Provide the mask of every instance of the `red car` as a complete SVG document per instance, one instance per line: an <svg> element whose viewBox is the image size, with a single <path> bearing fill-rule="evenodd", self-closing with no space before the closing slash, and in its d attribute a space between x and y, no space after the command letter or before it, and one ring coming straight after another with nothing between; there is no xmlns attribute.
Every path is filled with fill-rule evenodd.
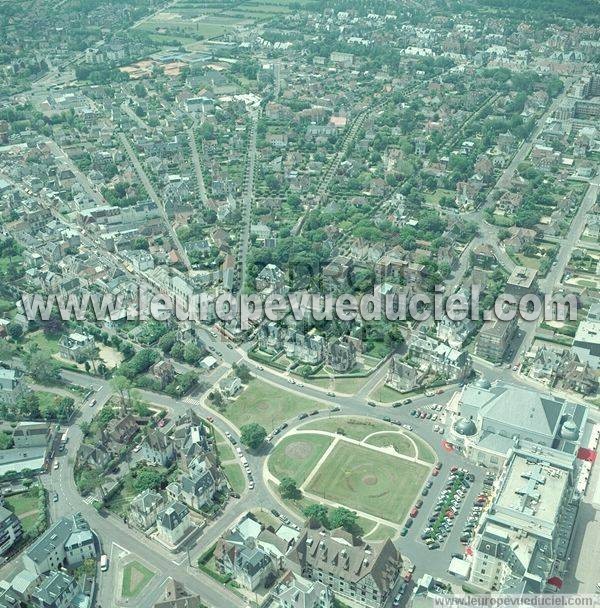
<svg viewBox="0 0 600 608"><path fill-rule="evenodd" d="M407 583L410 582L410 581L412 577L412 572L407 572L404 577L404 581Z"/></svg>
<svg viewBox="0 0 600 608"><path fill-rule="evenodd" d="M160 419L157 424L161 428L165 426L165 424L166 424L164 419Z"/></svg>
<svg viewBox="0 0 600 608"><path fill-rule="evenodd" d="M455 472L459 469L458 468L457 466L452 466L450 470L454 473Z"/></svg>
<svg viewBox="0 0 600 608"><path fill-rule="evenodd" d="M208 416L207 419L208 421L212 423L213 421L214 423L214 418L212 416Z"/></svg>
<svg viewBox="0 0 600 608"><path fill-rule="evenodd" d="M415 518L418 514L419 511L418 510L416 507L413 507L410 512L410 516L411 518Z"/></svg>
<svg viewBox="0 0 600 608"><path fill-rule="evenodd" d="M439 472L439 470L435 468L434 468L431 473L431 475L435 477L438 476Z"/></svg>

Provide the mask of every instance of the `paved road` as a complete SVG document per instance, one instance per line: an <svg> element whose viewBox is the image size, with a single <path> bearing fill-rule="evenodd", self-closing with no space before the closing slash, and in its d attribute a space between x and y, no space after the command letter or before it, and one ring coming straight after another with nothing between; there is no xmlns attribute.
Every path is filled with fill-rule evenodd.
<svg viewBox="0 0 600 608"><path fill-rule="evenodd" d="M158 196L127 137L122 133L117 133L118 137L135 169L138 176L148 195L158 208L166 228L173 243L178 252L179 257L189 271L191 269L191 264L189 258L185 249L182 245L172 225L162 201Z"/></svg>
<svg viewBox="0 0 600 608"><path fill-rule="evenodd" d="M68 448L64 454L58 457L61 466L43 479L46 485L59 493L60 498L58 503L51 503L52 516L81 512L101 539L103 551L108 554L112 551L114 545L143 558L146 563L157 572L180 581L192 592L200 594L208 604L217 608L226 608L245 605L239 597L220 585L215 580L196 570L191 572L180 565L182 557L169 553L157 543L149 541L144 535L130 528L124 523L112 516L106 518L101 515L79 495L73 477L73 461L83 438L80 428L76 423L69 428ZM81 374L65 372L63 377L84 386L99 386L103 387L96 393L97 406L93 408L83 404L78 422L84 421L89 422L111 395L112 390L109 384ZM114 579L116 568L110 570L101 576L99 603L106 608L112 605L112 597L117 585ZM180 402L180 412L185 409Z"/></svg>
<svg viewBox="0 0 600 608"><path fill-rule="evenodd" d="M573 251L582 235L588 214L596 202L600 185L600 181L591 182L579 208L561 244L554 263L546 277L539 282L540 293L542 297L551 297L561 283ZM520 325L525 334L516 356L520 357L528 351L534 339L538 321L525 322L521 320Z"/></svg>
<svg viewBox="0 0 600 608"><path fill-rule="evenodd" d="M126 550L141 556L157 571L180 580L193 591L201 594L212 607L239 605L237 598L223 599L221 587L212 580L194 571L190 572L181 566L182 555L174 556L114 518L104 519L78 495L72 476L72 467L62 465L46 481L61 492L61 502L51 506L53 510L58 507L61 513L81 510L99 535L106 550L115 543ZM388 415L414 427L414 431L434 448L444 465L443 472L453 463L474 470L478 479L482 473L457 454L448 452L441 447L442 436L433 432L431 421L417 420L410 415L410 409L426 407L433 403L447 403L454 390L449 390L440 395L415 399L411 406L396 409L368 406L365 401L367 394L330 397L323 389L307 385L301 387L291 384L285 374L267 369L260 370L250 362L253 373L262 380L276 385L289 392L311 398L320 403L320 418L331 416L331 406L341 407L340 415L361 415L373 418L381 418ZM298 517L287 510L265 484L262 473L270 449L268 446L258 454L247 454L256 484L254 491L246 490L241 500L230 502L219 519L208 527L190 550L192 562L207 548L242 514L249 509L259 507L268 509L275 508L299 523ZM409 533L408 537L395 540L400 550L416 564L418 569L439 576L445 575L450 553L461 550L454 537L459 531L451 535L443 551L429 551L418 538L425 517ZM177 416L191 406L202 415L215 417L215 426L222 432L228 430L235 436L238 430L229 422L205 406L201 394L182 402L158 393L142 392L143 398L169 409ZM215 348L223 361L221 368L212 372L221 375L233 363L246 359L243 350L229 348L206 331L205 340ZM85 386L102 385L97 397L100 407L112 392L109 384L75 372L64 372L65 378ZM514 375L512 371L477 362L474 367L492 379L501 379L531 386L531 382ZM69 430L70 436L68 453L60 459L69 461L73 456L81 439L81 433L76 425ZM115 586L115 581L108 576L101 583L101 596L106 607ZM435 498L437 485L442 482L435 480L434 489L425 500L423 515L430 510ZM83 406L81 420L89 420L97 409ZM296 428L301 422L294 418L289 421L288 433ZM463 527L457 523L456 530ZM157 584L155 592L161 591Z"/></svg>
<svg viewBox="0 0 600 608"><path fill-rule="evenodd" d="M242 291L246 283L247 269L247 260L249 251L250 237L251 213L254 196L255 168L256 157L257 127L261 112L260 107L251 117L251 122L248 146L248 151L245 178L244 179L244 190L242 196L242 227L239 239L236 263L236 274L234 290L236 292Z"/></svg>
<svg viewBox="0 0 600 608"><path fill-rule="evenodd" d="M205 183L200 160L197 145L195 134L195 129L196 125L195 124L188 129L188 136L194 169L198 186L199 195L203 205L207 208L209 202L205 186Z"/></svg>

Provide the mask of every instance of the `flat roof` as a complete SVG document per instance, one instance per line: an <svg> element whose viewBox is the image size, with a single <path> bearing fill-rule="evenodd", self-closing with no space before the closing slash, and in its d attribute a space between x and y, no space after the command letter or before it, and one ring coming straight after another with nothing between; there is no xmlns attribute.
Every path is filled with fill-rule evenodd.
<svg viewBox="0 0 600 608"><path fill-rule="evenodd" d="M509 285L527 288L531 287L537 275L537 270L523 266L516 266L513 270L506 284Z"/></svg>

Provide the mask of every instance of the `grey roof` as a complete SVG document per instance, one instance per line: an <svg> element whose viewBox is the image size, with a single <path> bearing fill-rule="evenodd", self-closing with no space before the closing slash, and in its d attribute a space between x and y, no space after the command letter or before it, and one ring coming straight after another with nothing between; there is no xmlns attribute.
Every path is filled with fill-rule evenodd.
<svg viewBox="0 0 600 608"><path fill-rule="evenodd" d="M53 572L46 576L32 594L32 597L37 599L41 605L46 606L63 605L59 599L63 594L71 592L76 584L75 579L63 572Z"/></svg>
<svg viewBox="0 0 600 608"><path fill-rule="evenodd" d="M130 506L133 509L145 512L153 508L157 505L162 503L163 499L161 495L150 489L146 489L132 500Z"/></svg>
<svg viewBox="0 0 600 608"><path fill-rule="evenodd" d="M25 555L36 563L40 563L44 561L50 552L59 546L71 546L85 544L93 541L93 535L87 523L83 518L79 512L75 515L58 519L55 523L26 550Z"/></svg>
<svg viewBox="0 0 600 608"><path fill-rule="evenodd" d="M560 419L564 401L547 396L542 393L529 389L507 384L495 384L488 389L478 386L468 386L464 391L461 404L474 407L479 410L482 417L507 424L518 429L529 429L546 436L550 439L555 436Z"/></svg>
<svg viewBox="0 0 600 608"><path fill-rule="evenodd" d="M189 509L182 503L178 501L174 501L165 509L158 513L157 520L165 529L174 530L178 527L189 513Z"/></svg>

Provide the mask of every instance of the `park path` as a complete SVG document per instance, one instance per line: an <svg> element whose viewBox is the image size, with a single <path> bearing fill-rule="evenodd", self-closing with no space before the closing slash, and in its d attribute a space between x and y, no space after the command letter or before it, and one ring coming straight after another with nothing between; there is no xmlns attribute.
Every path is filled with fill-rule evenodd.
<svg viewBox="0 0 600 608"><path fill-rule="evenodd" d="M340 507L339 503L307 491L311 482L325 461L340 442L344 442L359 446L404 460L417 463L430 468L433 464L421 460L417 457L419 453L418 446L410 436L402 430L390 428L390 430L373 432L366 436L361 441L328 431L305 429L294 429L279 441L289 437L314 434L331 437L333 440L315 465L310 473L299 488L304 496L318 503L333 507ZM364 442L369 438L379 434L396 434L407 438L415 450L415 458L397 452L392 446L386 447L375 446ZM379 525L390 527L397 531L401 531L402 525L360 510L353 508L351 510L356 512L359 517L375 522L377 526L368 533L372 534ZM269 490L278 501L280 500L271 489L269 481L276 487L280 481L269 471L268 465L270 456L263 462L263 477Z"/></svg>

